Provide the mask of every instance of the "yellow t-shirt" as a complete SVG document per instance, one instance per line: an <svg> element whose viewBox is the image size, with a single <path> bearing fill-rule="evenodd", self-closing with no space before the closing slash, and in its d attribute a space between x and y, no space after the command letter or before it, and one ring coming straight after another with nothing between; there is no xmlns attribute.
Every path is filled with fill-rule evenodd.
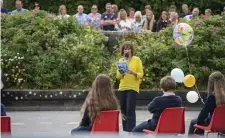
<svg viewBox="0 0 225 138"><path fill-rule="evenodd" d="M133 71L133 72L137 73L137 77L131 74L125 74L123 78L122 75L122 73L121 75L117 69L117 79L120 79L119 90L120 91L129 90L133 90L139 93L139 88L141 80L143 77L143 69L142 62L139 57L134 56L129 60L128 61L129 70ZM119 61L124 61L124 58L120 58Z"/></svg>

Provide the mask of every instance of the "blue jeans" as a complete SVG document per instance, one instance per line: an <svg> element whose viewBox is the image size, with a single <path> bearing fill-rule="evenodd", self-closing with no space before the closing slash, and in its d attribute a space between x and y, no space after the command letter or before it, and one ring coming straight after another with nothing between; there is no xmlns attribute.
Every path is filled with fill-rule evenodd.
<svg viewBox="0 0 225 138"><path fill-rule="evenodd" d="M121 91L119 92L120 96L119 95L120 99L119 97L120 101L120 104L121 112L124 117L122 121L123 126L123 130L129 132L131 132L136 125L136 115L135 111L136 107L136 98L137 92L133 90L124 90L126 91Z"/></svg>
<svg viewBox="0 0 225 138"><path fill-rule="evenodd" d="M135 127L132 131L132 132L139 133L143 133L144 128L145 129L149 130L154 131L151 124L151 120L143 122Z"/></svg>
<svg viewBox="0 0 225 138"><path fill-rule="evenodd" d="M3 104L1 104L1 116L6 116L6 112L5 105Z"/></svg>
<svg viewBox="0 0 225 138"><path fill-rule="evenodd" d="M192 120L190 124L189 129L188 135L193 135L194 134L194 130L195 130L194 126L197 122L197 119L193 119L195 120ZM198 129L196 130L196 134L200 135L204 135L204 130Z"/></svg>
<svg viewBox="0 0 225 138"><path fill-rule="evenodd" d="M89 134L91 131L92 127L90 126L85 126L87 127L82 126L78 126L78 127L71 130L71 135L82 134Z"/></svg>

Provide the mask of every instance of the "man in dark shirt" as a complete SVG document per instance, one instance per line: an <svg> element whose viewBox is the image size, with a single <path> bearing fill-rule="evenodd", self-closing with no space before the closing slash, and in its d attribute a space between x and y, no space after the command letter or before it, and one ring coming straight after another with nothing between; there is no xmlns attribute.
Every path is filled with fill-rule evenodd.
<svg viewBox="0 0 225 138"><path fill-rule="evenodd" d="M112 5L109 3L107 3L106 6L106 12L102 14L101 21L101 25L103 30L107 31L111 31L115 30L116 19L117 19L116 15L113 13L112 12Z"/></svg>
<svg viewBox="0 0 225 138"><path fill-rule="evenodd" d="M153 131L155 130L160 116L164 109L172 107L181 107L182 105L182 101L180 97L175 95L174 90L175 92L176 87L176 83L174 79L170 76L165 76L167 77L162 78L160 82L160 86L162 89L164 93L162 96L155 97L152 101L148 106L148 111L151 113L153 113L153 115L152 119L149 120L144 122L137 126L131 131L133 132L143 132L143 129L147 129Z"/></svg>
<svg viewBox="0 0 225 138"><path fill-rule="evenodd" d="M188 15L192 15L192 12L190 12L187 4L183 4L182 7L182 11L184 12L180 14L180 18L183 18Z"/></svg>

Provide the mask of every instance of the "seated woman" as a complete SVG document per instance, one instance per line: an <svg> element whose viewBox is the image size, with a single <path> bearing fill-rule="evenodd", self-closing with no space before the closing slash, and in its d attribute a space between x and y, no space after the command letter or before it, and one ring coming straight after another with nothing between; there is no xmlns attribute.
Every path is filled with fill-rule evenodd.
<svg viewBox="0 0 225 138"><path fill-rule="evenodd" d="M164 93L162 96L155 97L149 104L148 107L148 111L151 113L153 113L153 115L152 119L149 120L144 122L137 126L132 130L132 132L139 133L143 133L143 130L146 129L153 131L155 130L160 116L164 109L171 107L181 107L182 105L182 101L180 96L176 96L174 92L176 88L176 83L174 79L170 76L164 76L160 81L160 86Z"/></svg>
<svg viewBox="0 0 225 138"><path fill-rule="evenodd" d="M127 18L127 12L123 9L122 8L119 12L119 15L117 23L115 26L115 29L119 31L131 31L131 23Z"/></svg>
<svg viewBox="0 0 225 138"><path fill-rule="evenodd" d="M209 125L210 121L214 111L217 106L225 105L225 79L224 75L220 72L216 71L218 72L214 72L209 76L208 85L208 97L203 108L200 113L197 119L195 119L191 121L188 134L191 135L193 135L195 129L194 126L195 124L202 125ZM196 132L196 134L200 135L204 135L204 131L199 129Z"/></svg>
<svg viewBox="0 0 225 138"><path fill-rule="evenodd" d="M88 94L88 95L82 107L81 112L83 113L83 117L78 127L72 130L71 133L73 135L80 132L90 132L92 128L93 123L97 115L98 116L99 115L101 111L112 110L117 110L118 108L118 103L115 95L113 91L110 78L106 75L103 74L99 75L98 75L92 85L92 87Z"/></svg>

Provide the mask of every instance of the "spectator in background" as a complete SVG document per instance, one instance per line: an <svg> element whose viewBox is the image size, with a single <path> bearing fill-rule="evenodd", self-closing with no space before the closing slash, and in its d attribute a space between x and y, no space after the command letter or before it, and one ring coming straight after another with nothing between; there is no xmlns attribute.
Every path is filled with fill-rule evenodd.
<svg viewBox="0 0 225 138"><path fill-rule="evenodd" d="M176 12L177 7L175 5L171 5L169 8L169 12L168 10L169 14L171 12Z"/></svg>
<svg viewBox="0 0 225 138"><path fill-rule="evenodd" d="M225 5L222 13L223 14L225 14Z"/></svg>
<svg viewBox="0 0 225 138"><path fill-rule="evenodd" d="M212 11L210 9L206 9L205 12L205 14L203 18L208 18L206 17L212 16Z"/></svg>
<svg viewBox="0 0 225 138"><path fill-rule="evenodd" d="M112 4L112 11L115 15L116 13L116 17L118 14L118 6L116 4Z"/></svg>
<svg viewBox="0 0 225 138"><path fill-rule="evenodd" d="M148 32L152 32L153 27L154 23L154 16L152 11L150 10L146 10L146 19L144 21L143 30Z"/></svg>
<svg viewBox="0 0 225 138"><path fill-rule="evenodd" d="M189 15L193 14L190 12L187 4L183 4L182 7L182 11L184 12L180 14L180 18L183 18L188 15Z"/></svg>
<svg viewBox="0 0 225 138"><path fill-rule="evenodd" d="M131 27L132 31L138 33L142 31L143 24L142 15L140 11L136 11L134 16L135 20L132 24L131 22Z"/></svg>
<svg viewBox="0 0 225 138"><path fill-rule="evenodd" d="M119 11L119 13L118 20L116 25L115 26L116 30L123 31L131 31L131 23L127 18L127 14L126 10L122 9Z"/></svg>
<svg viewBox="0 0 225 138"><path fill-rule="evenodd" d="M100 29L101 15L102 14L98 13L98 9L97 5L94 4L93 6L92 4L91 13L90 12L88 16L91 18L92 21L91 22L92 26L93 25L98 29Z"/></svg>
<svg viewBox="0 0 225 138"><path fill-rule="evenodd" d="M19 13L23 13L29 11L27 9L23 9L23 4L21 0L16 0L16 10L12 11L11 14L13 15Z"/></svg>
<svg viewBox="0 0 225 138"><path fill-rule="evenodd" d="M38 2L35 2L33 6L33 11L39 11L40 10L40 6Z"/></svg>
<svg viewBox="0 0 225 138"><path fill-rule="evenodd" d="M145 11L145 15L143 16L142 17L143 20L147 19L146 18L146 12L150 10L151 10L151 6L150 5L146 5L144 11Z"/></svg>
<svg viewBox="0 0 225 138"><path fill-rule="evenodd" d="M67 14L67 10L65 5L61 5L59 8L59 15L56 17L59 19L65 19L71 16Z"/></svg>
<svg viewBox="0 0 225 138"><path fill-rule="evenodd" d="M173 28L178 24L179 20L179 16L177 12L171 12L170 15L169 20Z"/></svg>
<svg viewBox="0 0 225 138"><path fill-rule="evenodd" d="M135 14L135 9L134 8L130 8L129 11L129 15L128 19L130 22L134 22L135 20L134 16Z"/></svg>
<svg viewBox="0 0 225 138"><path fill-rule="evenodd" d="M84 9L82 5L79 5L77 9L78 13L75 14L74 17L78 22L80 24L84 26L88 26L91 22L92 20L91 19L87 14L83 13Z"/></svg>
<svg viewBox="0 0 225 138"><path fill-rule="evenodd" d="M1 15L5 15L8 14L8 9L7 8L3 8L3 0L0 0L0 5L1 3L0 7L1 5Z"/></svg>
<svg viewBox="0 0 225 138"><path fill-rule="evenodd" d="M164 10L161 14L160 18L157 24L157 30L156 31L158 32L162 30L165 30L170 23L169 21L169 17L167 12L165 11Z"/></svg>
<svg viewBox="0 0 225 138"><path fill-rule="evenodd" d="M199 9L198 8L194 8L191 15L188 15L183 18L186 18L184 19L191 20L199 16Z"/></svg>
<svg viewBox="0 0 225 138"><path fill-rule="evenodd" d="M115 13L112 12L112 5L109 3L107 3L106 6L106 12L102 14L101 21L101 25L103 30L110 31L111 31L115 30L115 26L117 17Z"/></svg>

